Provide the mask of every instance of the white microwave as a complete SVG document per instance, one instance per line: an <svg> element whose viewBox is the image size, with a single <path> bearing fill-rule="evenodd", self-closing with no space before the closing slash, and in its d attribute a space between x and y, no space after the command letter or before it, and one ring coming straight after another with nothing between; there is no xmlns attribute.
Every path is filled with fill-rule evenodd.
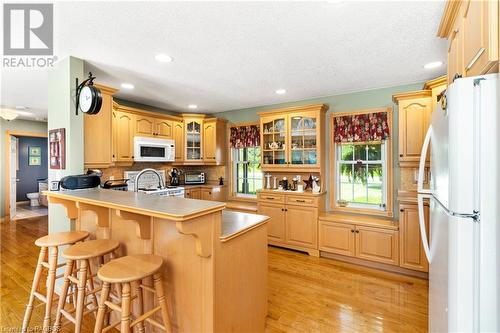
<svg viewBox="0 0 500 333"><path fill-rule="evenodd" d="M163 139L144 137L139 137L135 136L134 139L134 161L141 162L173 162L175 159L175 141L171 139Z"/></svg>

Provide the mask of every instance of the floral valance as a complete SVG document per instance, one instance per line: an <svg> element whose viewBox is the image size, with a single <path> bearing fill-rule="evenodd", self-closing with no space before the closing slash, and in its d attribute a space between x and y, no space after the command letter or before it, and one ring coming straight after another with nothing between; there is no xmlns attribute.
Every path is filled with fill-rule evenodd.
<svg viewBox="0 0 500 333"><path fill-rule="evenodd" d="M236 148L255 147L260 146L260 130L259 126L255 125L246 126L230 127L230 148Z"/></svg>
<svg viewBox="0 0 500 333"><path fill-rule="evenodd" d="M390 129L389 131L387 112L380 112L376 113L356 114L336 117L334 119L334 140L337 143L352 142L357 142L380 141L388 139L390 136Z"/></svg>

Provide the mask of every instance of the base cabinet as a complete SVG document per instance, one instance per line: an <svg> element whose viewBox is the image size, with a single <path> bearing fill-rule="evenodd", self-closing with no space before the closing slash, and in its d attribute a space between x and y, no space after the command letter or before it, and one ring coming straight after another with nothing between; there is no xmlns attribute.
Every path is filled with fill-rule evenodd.
<svg viewBox="0 0 500 333"><path fill-rule="evenodd" d="M199 188L195 188L193 189L186 189L185 192L185 198L196 199L200 200L201 198L201 189Z"/></svg>
<svg viewBox="0 0 500 333"><path fill-rule="evenodd" d="M399 265L399 233L396 227L383 227L359 225L355 224L339 222L327 221L319 219L319 250L321 251L373 261L388 264L395 265Z"/></svg>
<svg viewBox="0 0 500 333"><path fill-rule="evenodd" d="M322 194L316 195L306 195L294 193L290 194L281 194L273 192L263 192L258 193L258 214L269 216L268 227L268 239L271 244L305 251L317 255L318 243L318 221L319 211L322 210L324 198Z"/></svg>
<svg viewBox="0 0 500 333"><path fill-rule="evenodd" d="M401 267L424 272L428 272L429 266L422 243L419 221L418 208L417 204L400 204L400 260L400 265ZM426 224L426 230L428 236L429 228L428 222L429 220L429 210L428 206L424 206L424 212Z"/></svg>

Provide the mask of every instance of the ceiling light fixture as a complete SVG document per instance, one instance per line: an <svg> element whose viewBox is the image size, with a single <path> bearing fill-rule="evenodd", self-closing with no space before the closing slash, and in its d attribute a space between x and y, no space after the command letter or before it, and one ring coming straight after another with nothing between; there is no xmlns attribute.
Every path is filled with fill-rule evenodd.
<svg viewBox="0 0 500 333"><path fill-rule="evenodd" d="M286 93L286 89L278 89L274 91L276 92L274 93L281 95L285 94Z"/></svg>
<svg viewBox="0 0 500 333"><path fill-rule="evenodd" d="M130 83L122 83L121 86L122 88L127 89L134 89L134 85Z"/></svg>
<svg viewBox="0 0 500 333"><path fill-rule="evenodd" d="M195 104L191 104L187 106L189 107L187 108L192 109L196 109L199 107Z"/></svg>
<svg viewBox="0 0 500 333"><path fill-rule="evenodd" d="M7 109L0 109L0 117L8 121L10 121L16 119L18 116L18 114L14 111Z"/></svg>
<svg viewBox="0 0 500 333"><path fill-rule="evenodd" d="M158 53L155 57L156 60L160 62L164 62L166 63L171 62L173 61L172 57L169 56L163 53L159 54Z"/></svg>
<svg viewBox="0 0 500 333"><path fill-rule="evenodd" d="M435 62L431 62L424 65L424 68L427 69L432 69L437 68L443 65L443 62L441 61L433 61Z"/></svg>

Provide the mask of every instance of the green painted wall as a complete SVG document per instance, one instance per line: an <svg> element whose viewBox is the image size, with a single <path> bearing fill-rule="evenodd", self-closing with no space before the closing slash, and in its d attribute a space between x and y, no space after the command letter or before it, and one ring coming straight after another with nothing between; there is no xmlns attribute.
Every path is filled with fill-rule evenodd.
<svg viewBox="0 0 500 333"><path fill-rule="evenodd" d="M2 161L0 164L0 216L4 217L7 212L4 211L5 203L5 172L4 163L6 154L5 147L6 131L23 131L43 133L47 133L47 123L45 122L32 121L16 119L11 121L7 121L1 118L0 119L0 160Z"/></svg>
<svg viewBox="0 0 500 333"><path fill-rule="evenodd" d="M397 154L398 150L398 118L397 107L392 101L392 95L396 93L418 90L422 89L424 82L418 83L364 91L350 93L324 97L285 103L228 111L214 114L217 117L226 119L233 123L256 121L259 119L257 113L263 111L274 109L301 105L314 104L325 104L329 105L328 114L332 112L341 112L380 107L392 106L394 110L393 115L393 126L392 130L393 146L394 186L393 207L396 207L396 190L399 186L399 168L397 162L398 158ZM330 181L328 171L321 182L321 186L325 186L328 192ZM325 135L326 141L327 151L329 151L330 143L328 139L328 135ZM327 160L326 170L329 170L329 157ZM327 121L326 132L330 131L328 122ZM396 217L399 210L394 209ZM327 193L327 202L329 202L329 193Z"/></svg>

